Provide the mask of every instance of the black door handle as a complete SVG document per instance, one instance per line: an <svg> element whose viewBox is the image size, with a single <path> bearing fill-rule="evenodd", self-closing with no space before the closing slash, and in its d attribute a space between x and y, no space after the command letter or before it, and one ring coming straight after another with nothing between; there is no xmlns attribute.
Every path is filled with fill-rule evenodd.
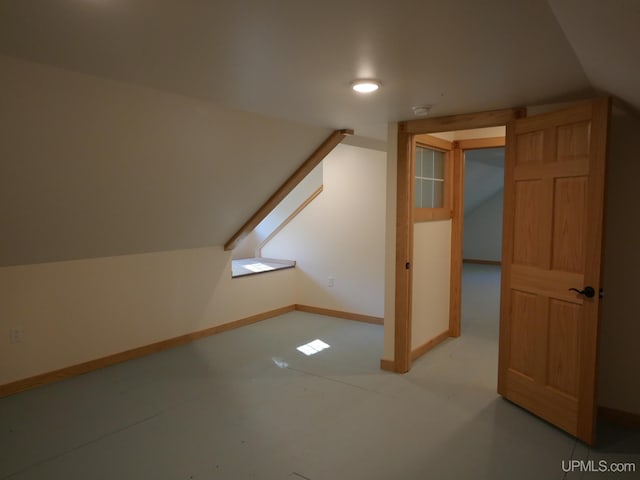
<svg viewBox="0 0 640 480"><path fill-rule="evenodd" d="M571 288L568 290L573 291L574 291L581 295L583 295L588 298L593 298L595 295L595 290L594 288L590 286L586 286L583 290L579 290L576 288Z"/></svg>

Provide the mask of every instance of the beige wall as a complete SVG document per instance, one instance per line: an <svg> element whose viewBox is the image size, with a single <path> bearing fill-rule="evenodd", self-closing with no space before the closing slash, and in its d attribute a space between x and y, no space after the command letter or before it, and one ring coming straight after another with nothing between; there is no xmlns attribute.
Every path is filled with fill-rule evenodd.
<svg viewBox="0 0 640 480"><path fill-rule="evenodd" d="M23 329L23 342L0 347L0 384L10 382L203 329L296 303L295 294L295 269L285 270L268 274L231 279L230 254L217 247L181 250L0 268L0 332L8 332L12 328Z"/></svg>
<svg viewBox="0 0 640 480"><path fill-rule="evenodd" d="M270 242L266 245L262 252L264 257L294 259L297 263L297 303L378 317L384 316L385 200L386 170L386 152L342 144L323 160L324 189L322 193L310 204ZM334 279L334 287L328 287L329 276Z"/></svg>
<svg viewBox="0 0 640 480"><path fill-rule="evenodd" d="M328 130L221 108L202 101L0 56L0 245L0 333L0 384L21 379L296 303L294 270L231 280L230 255L220 246L329 134ZM9 344L10 328L23 329L23 342Z"/></svg>
<svg viewBox="0 0 640 480"><path fill-rule="evenodd" d="M416 349L449 329L449 311L451 256L451 219L442 221L422 222L414 224L414 252L412 268L413 275L412 312L412 328L411 343L412 349Z"/></svg>

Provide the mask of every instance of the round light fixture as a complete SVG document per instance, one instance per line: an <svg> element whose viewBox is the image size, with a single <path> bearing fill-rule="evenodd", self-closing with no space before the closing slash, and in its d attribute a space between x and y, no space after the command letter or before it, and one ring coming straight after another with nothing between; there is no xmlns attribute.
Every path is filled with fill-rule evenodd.
<svg viewBox="0 0 640 480"><path fill-rule="evenodd" d="M351 86L354 91L365 94L372 93L376 91L380 88L381 84L379 81L371 79L359 79L352 82Z"/></svg>
<svg viewBox="0 0 640 480"><path fill-rule="evenodd" d="M414 115L419 116L426 116L430 113L432 106L430 105L424 105L420 106L416 106L412 107L412 108Z"/></svg>

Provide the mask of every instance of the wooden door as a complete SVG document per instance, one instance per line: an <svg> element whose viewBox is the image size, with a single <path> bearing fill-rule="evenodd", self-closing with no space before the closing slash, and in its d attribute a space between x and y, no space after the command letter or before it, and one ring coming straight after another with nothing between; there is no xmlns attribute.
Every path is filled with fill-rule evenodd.
<svg viewBox="0 0 640 480"><path fill-rule="evenodd" d="M505 200L501 302L499 373L498 390L501 395L589 444L594 442L596 363L601 257L606 146L610 99L601 99L564 110L516 120L508 124L505 173ZM583 290L586 286L592 287L596 293L592 298L569 289Z"/></svg>

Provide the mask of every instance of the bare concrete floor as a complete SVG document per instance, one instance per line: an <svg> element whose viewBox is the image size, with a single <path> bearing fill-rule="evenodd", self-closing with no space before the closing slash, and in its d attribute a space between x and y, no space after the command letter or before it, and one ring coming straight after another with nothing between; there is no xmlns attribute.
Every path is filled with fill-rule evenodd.
<svg viewBox="0 0 640 480"><path fill-rule="evenodd" d="M0 400L0 479L155 479L280 479L525 479L640 478L640 432L602 425L599 449L589 449L562 432L496 396L499 268L471 265L465 268L463 336L448 340L416 362L410 374L396 375L378 370L382 351L382 327L299 312L292 313L180 347ZM567 473L571 459L613 462L633 462L637 473L584 473L577 468ZM318 338L331 347L307 357L295 348Z"/></svg>

